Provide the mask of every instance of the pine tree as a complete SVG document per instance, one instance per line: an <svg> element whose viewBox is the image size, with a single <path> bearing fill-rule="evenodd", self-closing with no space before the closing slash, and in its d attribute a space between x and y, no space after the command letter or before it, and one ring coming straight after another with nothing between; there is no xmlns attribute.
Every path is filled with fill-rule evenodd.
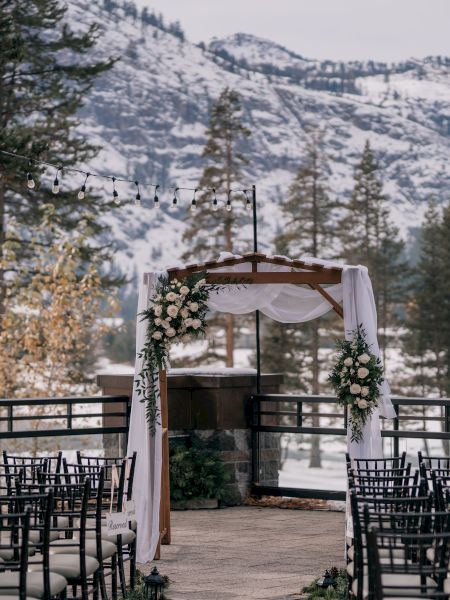
<svg viewBox="0 0 450 600"><path fill-rule="evenodd" d="M414 373L410 384L424 396L435 392L441 397L450 394L450 367L449 363L450 349L450 285L449 281L450 271L449 265L450 255L450 205L447 205L441 213L434 200L431 199L420 234L420 254L418 263L414 271L411 299L408 304L407 323L408 329L404 339L405 347L408 357L408 366L413 369Z"/></svg>
<svg viewBox="0 0 450 600"><path fill-rule="evenodd" d="M345 216L341 223L341 237L344 256L349 263L365 265L368 269L373 284L379 327L382 333L380 344L384 353L386 348L386 328L395 322L395 308L397 303L403 300L407 270L406 262L403 257L404 244L399 235L399 230L391 221L381 179L381 169L367 140L361 159L356 168L354 177L355 183L351 199L346 208Z"/></svg>
<svg viewBox="0 0 450 600"><path fill-rule="evenodd" d="M326 157L322 150L322 132L317 132L311 135L306 150L304 162L300 167L290 187L287 199L281 207L285 220L283 231L275 238L275 245L278 253L294 257L306 255L322 258L330 258L336 253L337 245L335 234L335 214L338 203L330 198L327 181L329 171ZM317 319L307 323L287 326L287 335L277 337L282 343L274 355L278 358L293 356L298 360L296 378L289 377L288 382L295 391L305 389L315 395L320 394L320 379L321 363L319 353L321 345L321 324ZM310 467L321 467L320 455L319 436L312 436L310 462ZM280 326L274 324L268 328L268 335L274 335ZM265 339L263 343L264 352L276 342ZM312 419L312 426L319 426L319 418L315 416ZM280 369L284 368L283 360L280 360ZM313 405L313 410L317 410L317 405Z"/></svg>
<svg viewBox="0 0 450 600"><path fill-rule="evenodd" d="M207 133L208 138L202 154L207 164L198 185L200 189L216 190L216 197L219 203L220 194L226 197L229 190L241 182L242 168L248 163L238 147L250 134L243 122L239 94L227 87L222 92L212 108ZM183 255L183 259L192 262L216 259L220 251L239 252L239 233L245 221L245 197L242 193L230 196L232 207L232 211L225 211L224 203L220 201L219 210L213 211L214 192L201 192L198 196L198 210L188 217L188 226L182 239L190 244L188 251ZM214 336L218 329L226 327L226 366L233 367L233 353L235 345L235 316L229 315L215 317L209 326L210 336Z"/></svg>
<svg viewBox="0 0 450 600"><path fill-rule="evenodd" d="M112 66L114 60L100 61L93 58L98 28L93 24L83 33L74 33L66 21L67 8L57 0L0 0L0 136L0 149L57 164L64 168L86 160L93 156L97 149L72 133L78 121L76 115L97 76ZM59 174L62 190L55 198L46 186L37 184L36 189L32 190L26 188L27 171L31 172L36 182L43 171L31 164L0 154L0 250L3 250L9 221L13 214L19 225L27 229L31 235L17 239L16 257L18 262L30 259L33 251L31 229L41 220L40 208L52 198L58 208L61 226L67 231L74 230L81 218L87 220L93 237L104 230L97 216L111 208L111 204L90 194L81 200L77 197L77 190L70 189L64 177L64 171ZM4 302L6 274L0 270L0 313ZM98 251L100 244L85 244L84 253L94 256Z"/></svg>

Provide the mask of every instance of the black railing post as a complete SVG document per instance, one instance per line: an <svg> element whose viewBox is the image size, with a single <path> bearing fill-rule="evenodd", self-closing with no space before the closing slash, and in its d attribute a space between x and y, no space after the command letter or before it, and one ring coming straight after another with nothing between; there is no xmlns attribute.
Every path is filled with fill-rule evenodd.
<svg viewBox="0 0 450 600"><path fill-rule="evenodd" d="M260 313L257 309L255 312L256 346L256 366L257 370L256 385L256 390L257 394L261 394L261 363L260 340ZM252 185L252 200L253 222L253 252L257 253L258 251L257 217L256 196L256 186Z"/></svg>
<svg viewBox="0 0 450 600"><path fill-rule="evenodd" d="M73 417L72 405L70 402L67 405L67 428L71 430L73 428L72 415Z"/></svg>
<svg viewBox="0 0 450 600"><path fill-rule="evenodd" d="M252 418L251 422L252 426L251 433L252 466L252 484L259 484L260 480L260 435L258 429L260 423L259 404L259 400L257 396L251 396L251 406Z"/></svg>
<svg viewBox="0 0 450 600"><path fill-rule="evenodd" d="M13 432L13 405L9 405L7 408L7 419L8 417L7 424L7 428L8 432Z"/></svg>
<svg viewBox="0 0 450 600"><path fill-rule="evenodd" d="M302 427L303 425L303 416L302 412L303 404L301 401L298 401L297 404L297 427Z"/></svg>
<svg viewBox="0 0 450 600"><path fill-rule="evenodd" d="M444 431L448 433L449 431L450 433L450 406L446 404L444 407L444 420L445 418L444 425Z"/></svg>
<svg viewBox="0 0 450 600"><path fill-rule="evenodd" d="M396 413L396 417L394 419L393 423L393 427L394 431L399 431L399 418L400 408L398 404L395 404L394 407ZM394 456L397 457L400 455L399 450L399 437L395 436L394 436L393 440L394 452Z"/></svg>

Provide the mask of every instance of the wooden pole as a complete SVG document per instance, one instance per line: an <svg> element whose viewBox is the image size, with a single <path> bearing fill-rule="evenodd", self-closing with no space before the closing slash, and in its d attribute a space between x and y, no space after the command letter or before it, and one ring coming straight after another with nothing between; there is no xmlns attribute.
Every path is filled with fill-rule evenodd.
<svg viewBox="0 0 450 600"><path fill-rule="evenodd" d="M169 464L169 438L168 415L167 373L164 369L159 372L160 392L160 414L162 430L162 462L161 485L160 512L160 536L159 541L155 555L155 560L160 559L160 544L167 545L171 543L170 503L170 487Z"/></svg>

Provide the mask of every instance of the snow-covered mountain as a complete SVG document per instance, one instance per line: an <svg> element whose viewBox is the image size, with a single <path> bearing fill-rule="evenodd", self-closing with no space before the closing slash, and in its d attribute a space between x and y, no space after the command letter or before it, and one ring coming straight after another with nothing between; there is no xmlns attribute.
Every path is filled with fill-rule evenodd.
<svg viewBox="0 0 450 600"><path fill-rule="evenodd" d="M326 150L330 158L332 190L342 196L348 195L352 184L352 171L367 138L385 169L385 188L390 198L395 219L405 233L420 222L427 198L432 194L443 200L448 198L450 176L450 58L435 57L389 65L368 61L347 63L306 59L273 42L242 33L196 46L185 39L175 27L171 33L137 10L119 8L114 0L70 0L70 14L73 27L97 21L102 28L98 53L103 56L120 55L121 59L112 70L99 79L86 101L79 132L104 148L91 166L99 171L159 183L163 189L171 185L195 187L202 169L201 157L210 107L226 85L241 93L245 121L253 133L242 149L250 162L241 185L256 183L261 224L260 240L262 249L269 250L273 230L282 225L279 206L294 173L301 162L309 128L322 127L325 131ZM128 275L148 267L177 262L184 248L181 239L186 211L192 193L181 193L181 207L174 213L168 210L172 195L167 191L161 195L162 210L127 205L110 214L110 221L119 249L116 255L117 264ZM249 225L242 228L238 249L251 250L251 230ZM141 187L141 196L152 206L153 188ZM119 187L120 196L130 197L135 191L131 188Z"/></svg>

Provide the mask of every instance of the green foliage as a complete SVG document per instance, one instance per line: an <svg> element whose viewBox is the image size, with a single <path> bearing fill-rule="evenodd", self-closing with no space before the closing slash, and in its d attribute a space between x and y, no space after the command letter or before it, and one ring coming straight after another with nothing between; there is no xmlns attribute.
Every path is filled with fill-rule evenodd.
<svg viewBox="0 0 450 600"><path fill-rule="evenodd" d="M367 140L360 161L355 170L354 178L355 184L350 202L346 206L345 215L341 222L341 239L344 256L349 263L365 265L369 271L373 287L378 317L379 328L383 332L379 343L384 351L386 345L386 328L395 323L395 309L397 304L404 301L405 287L408 271L404 256L404 242L400 237L398 228L391 221L387 200L384 194L381 178L382 171Z"/></svg>
<svg viewBox="0 0 450 600"><path fill-rule="evenodd" d="M78 123L77 114L96 77L110 68L115 60L97 61L95 47L99 30L96 24L86 27L78 23L75 33L66 20L67 6L58 0L0 0L0 79L1 83L0 102L0 149L21 154L67 167L78 164L94 156L98 149L72 133ZM47 173L38 183L43 170L33 164L2 155L0 178L0 252L4 251L2 232L8 233L10 217L14 215L18 230L23 229L28 235L17 236L17 264L33 258L32 230L40 221L42 207L53 201L59 217L58 225L66 231L76 231L81 218L85 221L90 232L89 240L84 249L85 257L98 256L105 262L110 256L109 249L98 242L91 241L105 229L98 217L112 208L110 202L88 193L83 201L77 198L77 189L69 186L63 172L59 175L61 190L56 198L46 184L55 175ZM35 190L27 189L25 183L28 169L37 183Z"/></svg>
<svg viewBox="0 0 450 600"><path fill-rule="evenodd" d="M211 203L214 197L213 192L198 192L197 197L197 211L187 216L188 223L182 239L188 243L188 249L182 257L184 261L194 262L217 259L220 251L241 253L250 251L247 237L243 242L241 233L250 222L250 217L244 207L246 199L242 192L231 195L232 211L224 211L224 201L230 188L242 188L242 169L248 163L241 149L251 132L244 125L239 93L227 87L221 93L211 110L206 144L202 153L202 157L206 164L198 185L200 189L216 190L219 204L219 211L211 211ZM209 320L207 350L198 360L205 363L223 359L223 336L217 335L225 329L227 333L226 366L233 366L233 353L235 338L236 323L242 324L246 318L229 315L215 314Z"/></svg>
<svg viewBox="0 0 450 600"><path fill-rule="evenodd" d="M336 588L321 589L317 585L317 579L308 586L304 587L302 591L305 596L305 600L347 600L347 591L348 581L347 574L345 569L341 569L338 571L335 567L331 571L337 571L337 574L333 573L332 574L337 584Z"/></svg>
<svg viewBox="0 0 450 600"><path fill-rule="evenodd" d="M218 452L212 448L207 446L203 440L194 434L191 438L189 447L177 442L171 447L170 458L170 477L171 499L180 502L190 500L216 498L221 499L224 492L224 485L227 479L224 465L219 456Z"/></svg>
<svg viewBox="0 0 450 600"><path fill-rule="evenodd" d="M335 365L332 370L328 379L335 391L339 404L350 408L350 424L352 431L351 441L361 441L363 434L363 427L378 404L379 394L379 387L383 382L383 370L380 359L371 353L366 338L365 330L360 327L353 332L350 340L338 340L336 344L338 352Z"/></svg>
<svg viewBox="0 0 450 600"><path fill-rule="evenodd" d="M442 212L438 210L436 203L431 201L426 214L420 237L420 253L418 262L414 270L411 291L411 297L407 306L407 332L404 338L404 347L408 355L408 366L413 369L413 377L408 383L422 394L438 393L441 397L450 394L450 283L450 203L446 206Z"/></svg>

